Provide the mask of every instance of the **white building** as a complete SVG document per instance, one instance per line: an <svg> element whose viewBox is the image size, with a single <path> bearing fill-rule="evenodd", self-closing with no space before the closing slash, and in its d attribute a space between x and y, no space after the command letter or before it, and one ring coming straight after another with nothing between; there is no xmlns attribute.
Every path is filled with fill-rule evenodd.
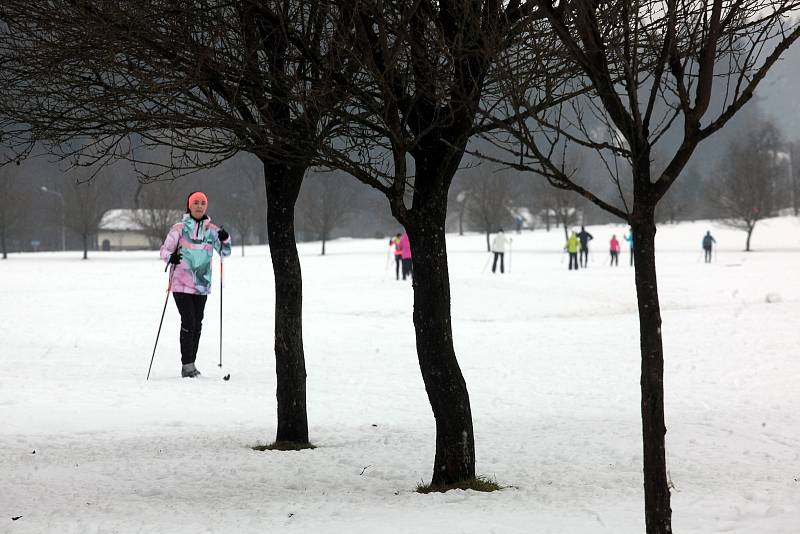
<svg viewBox="0 0 800 534"><path fill-rule="evenodd" d="M142 219L139 213L147 210L114 209L104 212L98 229L97 240L101 250L135 250L151 248L145 229L139 221Z"/></svg>

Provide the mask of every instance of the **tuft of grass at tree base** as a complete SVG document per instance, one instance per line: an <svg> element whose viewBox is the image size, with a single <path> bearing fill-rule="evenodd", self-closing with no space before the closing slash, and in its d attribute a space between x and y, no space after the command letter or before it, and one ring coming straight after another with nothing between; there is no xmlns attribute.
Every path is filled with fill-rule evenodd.
<svg viewBox="0 0 800 534"><path fill-rule="evenodd" d="M506 486L500 486L495 479L481 476L476 477L476 478L452 484L442 485L419 484L414 490L419 493L426 494L434 492L444 492L456 489L467 490L471 490L483 492L488 492L497 491L502 489Z"/></svg>

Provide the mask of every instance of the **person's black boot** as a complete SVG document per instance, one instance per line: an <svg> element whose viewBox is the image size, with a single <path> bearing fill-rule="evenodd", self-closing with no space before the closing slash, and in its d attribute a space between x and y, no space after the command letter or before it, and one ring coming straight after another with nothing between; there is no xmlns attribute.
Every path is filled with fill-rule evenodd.
<svg viewBox="0 0 800 534"><path fill-rule="evenodd" d="M189 377L193 378L202 375L196 368L194 363L182 364L181 377Z"/></svg>
<svg viewBox="0 0 800 534"><path fill-rule="evenodd" d="M181 328L180 335L180 341L182 361L181 377L195 377L201 374L196 368L194 362L197 350L197 344L199 337L199 333Z"/></svg>

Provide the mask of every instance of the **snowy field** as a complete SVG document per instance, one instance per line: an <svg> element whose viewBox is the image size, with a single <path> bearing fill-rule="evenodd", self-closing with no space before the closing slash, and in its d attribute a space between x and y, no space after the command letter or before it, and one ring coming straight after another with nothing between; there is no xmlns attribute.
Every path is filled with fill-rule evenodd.
<svg viewBox="0 0 800 534"><path fill-rule="evenodd" d="M0 533L386 532L614 533L644 533L640 432L638 327L632 269L625 250L616 269L607 266L607 243L612 231L621 237L624 226L589 227L595 238L589 270L567 272L561 230L514 234L511 271L502 276L482 271L487 257L483 235L448 236L456 351L471 394L479 474L495 478L505 489L491 494L457 491L426 496L413 492L416 484L430 480L434 451L434 424L415 357L411 284L396 281L386 267L387 240L336 240L320 258L318 243L301 244L310 432L316 451L256 453L251 447L275 436L275 375L272 355L273 285L267 247L236 248L225 266L224 369L218 369L219 279L208 302L198 363L202 379L179 379L178 312L170 300L150 382L145 379L168 281L155 252L93 253L83 262L77 252L12 255L0 265ZM674 486L672 503L675 533L799 533L800 523L800 219L784 218L759 223L753 238L754 253L742 253L745 235L708 222L659 227L657 253L665 342L668 469ZM720 245L713 265L702 263L699 241L709 228Z"/></svg>

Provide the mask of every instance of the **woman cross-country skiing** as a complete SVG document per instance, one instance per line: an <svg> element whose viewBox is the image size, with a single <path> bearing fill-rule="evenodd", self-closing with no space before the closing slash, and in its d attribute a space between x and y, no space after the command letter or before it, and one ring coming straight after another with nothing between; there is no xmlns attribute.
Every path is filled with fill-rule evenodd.
<svg viewBox="0 0 800 534"><path fill-rule="evenodd" d="M198 191L190 194L187 200L187 211L181 221L172 226L160 250L160 256L166 262L173 265L170 287L181 318L180 343L182 368L181 373L182 377L198 377L200 373L195 366L195 362L201 333L203 315L207 297L211 290L211 262L214 249L222 256L229 256L231 252L231 242L229 234L222 228L211 223L211 219L206 215L208 200L204 193Z"/></svg>

